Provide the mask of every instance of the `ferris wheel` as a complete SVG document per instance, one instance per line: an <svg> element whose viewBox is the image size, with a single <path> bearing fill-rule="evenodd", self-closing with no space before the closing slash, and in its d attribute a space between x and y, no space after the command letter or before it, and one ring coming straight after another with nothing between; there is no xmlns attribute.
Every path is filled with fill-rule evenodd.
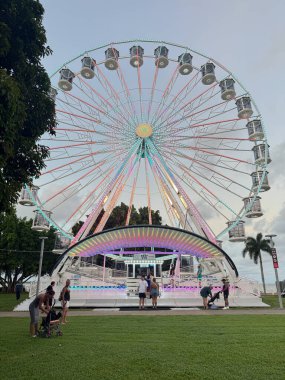
<svg viewBox="0 0 285 380"><path fill-rule="evenodd" d="M72 226L80 220L85 222L73 242L83 239L88 233L102 231L114 207L122 201L129 206L125 224L129 225L132 205L148 206L149 224L152 224L151 209L160 209L165 223L197 233L215 242L228 233L230 241L240 241L245 238L244 217L262 217L260 192L269 190L267 166L270 162L267 140L260 113L254 101L237 77L214 59L184 46L162 41L133 40L112 43L86 51L65 63L51 76L52 86L50 96L54 99L57 119L56 136L42 135L41 144L48 146L50 154L45 163L46 167L32 187L24 186L20 200L21 205L36 205L34 229L46 229L53 224L62 238L69 239ZM95 230L91 230L94 223L104 208L105 212Z"/></svg>

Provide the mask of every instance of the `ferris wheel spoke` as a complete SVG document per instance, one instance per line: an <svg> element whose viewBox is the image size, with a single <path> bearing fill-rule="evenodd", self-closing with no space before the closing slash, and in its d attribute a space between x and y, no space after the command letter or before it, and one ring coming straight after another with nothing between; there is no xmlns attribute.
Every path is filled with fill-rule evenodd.
<svg viewBox="0 0 285 380"><path fill-rule="evenodd" d="M48 198L44 203L43 205L49 202L53 199L58 195L62 193L66 190L73 186L74 184L79 183L80 185L80 181L85 178L92 173L106 162L106 160L104 160L104 161L97 165L92 165L92 169L82 175L78 178L77 178L72 182L59 190L53 195ZM81 172L84 170L86 170L86 168L82 168L84 169L80 169L80 173ZM74 171L73 173L75 173Z"/></svg>
<svg viewBox="0 0 285 380"><path fill-rule="evenodd" d="M96 163L92 161L92 165L85 166L80 168L76 170L74 169L70 169L70 168L65 170L59 169L59 173L61 174L56 176L54 172L50 171L52 172L49 173L53 175L52 179L47 182L42 184L41 186L43 187L60 180L65 179L70 176L74 176L75 174L87 169L95 165L99 165L98 169L99 169L106 164L114 162L116 163L117 161L117 156L116 158L111 154L103 158L99 161ZM113 156L111 160L108 160L109 156Z"/></svg>
<svg viewBox="0 0 285 380"><path fill-rule="evenodd" d="M200 160L195 157L190 157L184 154L180 153L178 153L172 150L168 150L168 152L170 156L168 157L171 157L171 155L190 161L191 165L188 169L190 170L192 166L192 164L196 163L201 166L207 168L211 171L215 170L210 166L213 166L222 169L224 173L226 171L225 170L233 172L236 174L240 174L248 176L249 174L250 173L240 170L231 168L227 166L219 165L220 161L216 162L212 162L205 160ZM240 184L241 188L242 187L244 185ZM243 188L247 189L249 188L245 187Z"/></svg>
<svg viewBox="0 0 285 380"><path fill-rule="evenodd" d="M107 99L103 96L90 85L85 81L81 78L78 78L80 82L79 83L87 88L91 91L91 94L95 94L100 100L103 107L105 107L107 116L110 120L110 118L117 122L119 124L123 125L123 124L120 120L120 118L123 119L125 124L131 125L129 120L125 117L124 113L121 110L117 103L114 104L110 103L108 99ZM117 115L117 117L111 116L110 117L110 112L112 112ZM85 92L82 88L82 92L85 93ZM112 102L114 97L111 97Z"/></svg>
<svg viewBox="0 0 285 380"><path fill-rule="evenodd" d="M186 113L190 111L192 112L198 109L205 104L210 100L215 97L218 93L217 90L215 93L214 91L217 85L217 83L215 83L207 88L195 96L185 103L182 101L185 99L178 99L180 100L178 109L175 107L170 109L174 110L169 113L170 112L166 112L162 115L164 116L160 123L157 124L157 130L159 130L166 124L164 123L169 123L175 116L180 114L183 110L182 117L184 117ZM179 106L182 104L182 107ZM171 108L166 109L168 110Z"/></svg>
<svg viewBox="0 0 285 380"><path fill-rule="evenodd" d="M97 227L95 228L94 233L101 232L104 227L116 203L126 184L129 178L132 173L134 168L137 163L138 159L138 157L134 158L134 156L131 160L130 168L127 171L127 166L121 174L117 179L114 185L115 190L113 195L102 218L99 223ZM140 162L140 157L139 160Z"/></svg>
<svg viewBox="0 0 285 380"><path fill-rule="evenodd" d="M103 85L101 81L100 82L108 93L108 89L110 89L110 93L109 94L110 98L115 99L116 99L117 108L122 107L123 111L125 112L120 113L123 118L129 127L130 127L134 126L136 122L133 113L133 109L128 110L124 103L121 101L120 97L117 92L112 85L108 80L98 65L97 64L97 69L99 76L98 75L98 80L100 80L100 75L101 76L105 82L105 86ZM131 124L129 120L129 119L124 116L124 113L130 117L131 121ZM131 103L127 100L128 105ZM128 93L129 95L129 91L128 89Z"/></svg>
<svg viewBox="0 0 285 380"><path fill-rule="evenodd" d="M152 222L151 205L150 191L150 187L148 173L147 166L147 162L145 159L145 167L146 181L147 195L148 211L148 215L149 223L151 226Z"/></svg>
<svg viewBox="0 0 285 380"><path fill-rule="evenodd" d="M66 221L62 228L64 228L67 224L67 223L71 221L71 220L76 214L91 197L96 193L99 188L103 187L104 182L108 180L109 176L114 172L115 168L113 167L112 166L103 178L101 178L101 180L89 193L85 198L73 212Z"/></svg>
<svg viewBox="0 0 285 380"><path fill-rule="evenodd" d="M113 117L110 117L105 111L103 114L104 117L116 123L116 126L112 124L107 123L101 119L101 116L98 111L97 115L96 113L95 113L97 124L101 125L107 128L117 131L117 130L121 130L123 126L123 124L120 120ZM65 101L59 98L59 101L65 106L66 106L68 111L74 110L88 116L90 115L94 115L94 114L93 110L92 112L87 108L88 109L83 109L82 104L86 105L87 103L89 107L89 103L88 103L81 99L77 97L79 101L79 105L74 105L67 101ZM76 117L78 115L73 115L74 114L70 113L69 117L70 116ZM88 120L94 122L93 120L89 120L89 118L88 118L83 121ZM96 132L94 129L92 131ZM93 129L94 127L92 123ZM92 107L91 104L90 107Z"/></svg>
<svg viewBox="0 0 285 380"><path fill-rule="evenodd" d="M150 161L150 157L147 155L148 162L153 174L156 185L161 195L165 209L172 226L175 226L174 219L175 221L175 217L173 209L168 197L167 196L162 182L157 172L155 165L153 161ZM167 206L168 203L168 208Z"/></svg>
<svg viewBox="0 0 285 380"><path fill-rule="evenodd" d="M213 95L209 94L209 98L205 100L201 101L201 97L199 97L193 100L193 101L190 105L190 114L185 112L189 111L188 109L184 109L183 113L179 119L173 120L173 117L179 114L181 111L175 111L175 114L174 114L169 118L165 120L159 124L156 130L158 133L162 128L165 132L170 130L179 123L190 118L192 119L198 115L200 116L204 114L205 112L209 111L209 113L206 120L210 117L211 117L214 110L219 107L223 106L226 108L228 106L228 102L220 102L218 103L202 109L199 109L205 104L207 104L210 99L214 97L217 93ZM195 107L194 101L196 100L199 99L198 103ZM222 114L225 113L223 109ZM203 93L199 95L203 95L205 93ZM181 110L184 108L182 106ZM215 113L215 117L217 116Z"/></svg>
<svg viewBox="0 0 285 380"><path fill-rule="evenodd" d="M192 83L194 82L194 86L192 89L196 87L196 86L199 81L198 76L199 72L197 72L182 88L174 97L170 102L171 103L167 103L164 108L161 108L161 110L158 114L153 121L154 124L156 124L163 114L172 106L171 109L175 109L176 107L177 102L180 102L180 95L184 93L186 90L186 94L188 92L187 90ZM170 91L168 93L168 89L166 90L167 96L168 98L170 94L173 87L172 85L172 88L169 88ZM178 69L178 65L176 69L177 70ZM185 98L184 96L183 100ZM163 96L164 98L164 93Z"/></svg>
<svg viewBox="0 0 285 380"><path fill-rule="evenodd" d="M189 180L184 179L187 178L180 175L179 175L175 169L173 169L174 174L193 192L202 200L207 203L210 207L215 209L216 212L222 216L225 220L229 220L229 218L217 207L220 203L215 196L212 196L208 193L201 191L199 191L193 187L194 186L189 183Z"/></svg>
<svg viewBox="0 0 285 380"><path fill-rule="evenodd" d="M141 157L140 157L138 165L138 169L134 177L132 187L129 204L126 220L125 225L128 226L130 220L133 203L135 193L137 182L138 177L140 168L141 161Z"/></svg>
<svg viewBox="0 0 285 380"><path fill-rule="evenodd" d="M157 107L156 106L156 110L153 115L151 120L151 124L154 125L159 118L158 113L160 116L160 111L162 107L166 104L168 98L175 84L179 74L178 73L179 64L177 64L171 77L168 83L167 84L165 89L162 95L159 103Z"/></svg>
<svg viewBox="0 0 285 380"><path fill-rule="evenodd" d="M170 184L177 194L179 193L179 197L184 206L185 207L190 210L191 214L192 214L193 222L200 233L214 243L216 240L212 230L210 228L198 210L190 199L186 193L183 188L176 180L169 169L163 158L152 142L147 138L147 143L150 148L152 152L152 157L155 163L159 161L163 170L165 173L168 180Z"/></svg>
<svg viewBox="0 0 285 380"><path fill-rule="evenodd" d="M199 186L197 187L200 189L195 191L197 195L201 194L205 196L206 194L208 195L208 199L210 198L215 206L216 209L218 205L225 207L230 213L236 217L239 215L223 200L213 192L209 190L209 188L201 183L197 178L192 175L190 176L193 181L191 185L189 182L189 178L188 177L188 181L184 180L181 175L180 176L174 168L173 169L173 170L176 176L192 190L194 189L193 185L194 183ZM234 194L231 192L233 195L237 195L235 194ZM240 195L238 197L241 199ZM189 171L187 174L189 175ZM172 164L169 165L173 166Z"/></svg>
<svg viewBox="0 0 285 380"><path fill-rule="evenodd" d="M204 186L194 175L198 176L206 182L210 182L217 187L218 187L229 193L234 195L242 199L242 195L238 194L229 188L233 184L234 184L245 189L250 193L250 188L246 188L246 187L241 185L235 181L231 178L226 176L219 172L212 170L208 170L208 168L204 166L203 167L206 171L206 173L199 172L199 168L195 166L195 167L192 166L191 170L177 159L169 156L167 161L169 166L176 165L183 173L187 173L187 176L197 183L198 185L202 187ZM204 187L207 188L207 186Z"/></svg>
<svg viewBox="0 0 285 380"><path fill-rule="evenodd" d="M76 85L77 89L81 92L82 92L83 96L90 100L98 106L100 107L103 105L103 109L100 108L102 114L109 120L123 127L126 123L129 124L129 122L127 118L120 112L120 108L116 104L115 106L112 104L99 93L91 86L83 80L79 82L80 86ZM99 102L94 97L95 94L97 98L99 98L101 103L97 103ZM115 112L113 113L117 116L110 115L110 112ZM89 93L86 92L84 88L88 89ZM104 103L107 102L107 105Z"/></svg>

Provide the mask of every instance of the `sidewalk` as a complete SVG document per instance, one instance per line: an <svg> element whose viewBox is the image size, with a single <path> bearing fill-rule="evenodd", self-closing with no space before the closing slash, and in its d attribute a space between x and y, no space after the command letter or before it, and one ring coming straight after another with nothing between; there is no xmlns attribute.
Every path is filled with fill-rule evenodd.
<svg viewBox="0 0 285 380"><path fill-rule="evenodd" d="M235 308L227 310L199 310L195 309L193 310L189 309L181 310L183 309L162 310L156 309L158 310L148 309L144 310L132 309L123 310L117 309L102 309L80 310L69 310L68 315L73 317L74 316L142 316L161 316L184 315L209 315L207 316L216 315L281 315L285 315L285 309L233 309ZM0 312L0 317L7 317L24 318L29 317L29 312Z"/></svg>

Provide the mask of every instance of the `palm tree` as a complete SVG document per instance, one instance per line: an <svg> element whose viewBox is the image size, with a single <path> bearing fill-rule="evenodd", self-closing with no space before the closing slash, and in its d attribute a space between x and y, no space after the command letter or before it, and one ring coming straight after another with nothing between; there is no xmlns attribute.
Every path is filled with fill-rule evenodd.
<svg viewBox="0 0 285 380"><path fill-rule="evenodd" d="M261 251L268 252L271 256L271 248L268 240L264 239L262 233L258 233L256 237L256 239L252 237L247 237L247 238L245 242L245 247L242 252L244 258L248 252L250 259L252 259L253 260L255 264L260 263L260 267L263 286L264 293L266 294L266 290L265 283L263 267Z"/></svg>

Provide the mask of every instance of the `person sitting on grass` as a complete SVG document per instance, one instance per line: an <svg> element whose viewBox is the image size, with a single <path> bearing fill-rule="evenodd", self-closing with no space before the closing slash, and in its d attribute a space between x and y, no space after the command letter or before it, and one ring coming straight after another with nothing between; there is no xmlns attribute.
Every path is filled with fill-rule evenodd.
<svg viewBox="0 0 285 380"><path fill-rule="evenodd" d="M36 337L38 332L39 311L41 310L42 313L48 314L50 309L49 302L53 299L55 292L53 291L47 291L44 293L40 294L31 302L29 306L30 318L31 318L30 325L30 334L32 337Z"/></svg>
<svg viewBox="0 0 285 380"><path fill-rule="evenodd" d="M210 286L206 286L201 289L200 294L203 300L203 306L206 311L208 308L208 298L209 296L212 297L212 285L208 285Z"/></svg>

